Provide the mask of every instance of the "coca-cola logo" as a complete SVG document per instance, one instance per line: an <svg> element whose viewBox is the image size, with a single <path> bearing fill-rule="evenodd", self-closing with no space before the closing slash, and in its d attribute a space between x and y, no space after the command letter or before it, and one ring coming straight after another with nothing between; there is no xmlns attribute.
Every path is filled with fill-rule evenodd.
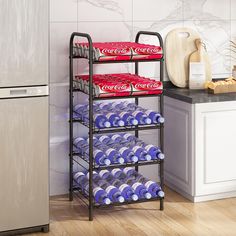
<svg viewBox="0 0 236 236"><path fill-rule="evenodd" d="M138 83L134 85L134 88L138 90L154 90L161 89L161 84L160 82L156 82L154 83Z"/></svg>
<svg viewBox="0 0 236 236"><path fill-rule="evenodd" d="M147 54L151 55L153 54L157 54L161 52L161 48L159 47L149 47L143 48L139 47L134 49L135 53L140 54Z"/></svg>
<svg viewBox="0 0 236 236"><path fill-rule="evenodd" d="M105 84L107 85L102 85L101 88L101 90L106 91L113 92L117 92L127 90L129 87L129 85L124 84L118 85L120 84L113 85L109 85Z"/></svg>
<svg viewBox="0 0 236 236"><path fill-rule="evenodd" d="M107 55L120 55L127 54L129 51L129 49L121 48L111 48L113 49L109 48L105 48L101 50L101 53Z"/></svg>

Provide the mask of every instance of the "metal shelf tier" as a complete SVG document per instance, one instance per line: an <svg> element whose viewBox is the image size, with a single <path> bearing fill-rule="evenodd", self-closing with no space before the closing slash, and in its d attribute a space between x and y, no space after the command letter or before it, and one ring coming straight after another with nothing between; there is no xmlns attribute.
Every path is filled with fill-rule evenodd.
<svg viewBox="0 0 236 236"><path fill-rule="evenodd" d="M93 203L93 207L98 208L108 208L112 206L121 206L135 204L142 203L151 202L159 200L163 200L165 198L156 197L155 198L147 199L142 199L135 201L126 201L122 203L112 203L108 205L99 205L94 203L94 200ZM89 206L89 199L88 195L84 194L79 187L73 187L73 193L84 203L88 206ZM86 201L87 199L87 203Z"/></svg>
<svg viewBox="0 0 236 236"><path fill-rule="evenodd" d="M109 133L126 132L137 131L146 130L159 129L163 126L165 126L162 124L152 124L148 125L143 125L133 126L115 127L100 129L92 127L92 133L95 134L104 134ZM78 123L84 125L85 127L89 128L89 125L85 123L82 120L74 119L71 121L74 123Z"/></svg>
<svg viewBox="0 0 236 236"><path fill-rule="evenodd" d="M93 99L94 101L99 100L108 100L123 99L141 98L154 97L158 97L162 96L163 92L162 94L150 94L136 95L122 96L106 97L97 97L93 96ZM77 88L73 88L73 92L80 92L84 94L88 95L90 95L81 90Z"/></svg>
<svg viewBox="0 0 236 236"><path fill-rule="evenodd" d="M94 170L111 169L116 168L133 167L149 165L153 165L160 164L164 161L162 160L156 159L158 160L144 161L139 161L135 163L131 163L117 164L112 164L108 166L100 166L95 164L93 160L93 168ZM78 153L73 152L73 157L78 157L88 165L89 165L89 161L83 156L82 156ZM73 161L80 165L85 169L87 169L86 167L77 160L73 158Z"/></svg>
<svg viewBox="0 0 236 236"><path fill-rule="evenodd" d="M153 62L160 63L160 81L163 82L163 73L164 57L159 59L141 60L108 61L93 61L93 55L92 40L89 34L75 32L71 34L69 49L69 63L70 61L69 69L70 77L69 100L70 107L69 118L69 133L70 139L69 146L70 168L70 181L69 198L72 202L74 195L79 196L84 203L86 198L88 202L87 204L89 209L89 221L93 220L93 209L96 207L106 207L120 205L137 204L137 203L154 201L159 200L160 202L160 210L164 210L164 198L155 198L148 200L141 200L134 202L117 203L106 206L98 206L94 204L93 193L93 177L93 170L110 169L117 167L125 167L130 166L135 167L135 170L138 171L138 167L144 165L151 165L158 164L159 169L160 185L163 190L164 188L164 160L155 160L144 162L120 164L107 166L98 166L94 164L93 157L93 135L96 134L119 132L125 132L134 131L137 138L141 130L159 129L159 136L160 148L164 151L164 124L159 124L153 125L135 126L120 128L98 129L94 128L93 117L93 102L97 100L129 99L135 98L135 103L137 106L139 102L139 98L158 97L159 107L160 114L163 114L163 94L139 95L135 95L115 97L95 97L93 94L93 65L96 64L129 63L135 63L135 74L139 75L139 62ZM89 125L88 125L81 121L73 118L74 96L74 92L84 92L74 87L74 69L73 60L76 59L83 59L88 60L89 68L89 94L87 94L89 97ZM80 160L84 161L88 167L87 168L77 160L75 158L79 154L74 152L73 142L74 134L74 123L80 123L84 125L88 128L89 142L89 160L88 160L80 156ZM74 188L73 173L73 166L75 163L88 170L91 178L89 180L89 191L88 196L77 189ZM89 46L89 59L74 56L73 51L75 37L78 37L87 39ZM157 37L160 46L163 50L163 41L161 35L156 32L139 31L136 36L135 42L138 43L141 35L148 35Z"/></svg>

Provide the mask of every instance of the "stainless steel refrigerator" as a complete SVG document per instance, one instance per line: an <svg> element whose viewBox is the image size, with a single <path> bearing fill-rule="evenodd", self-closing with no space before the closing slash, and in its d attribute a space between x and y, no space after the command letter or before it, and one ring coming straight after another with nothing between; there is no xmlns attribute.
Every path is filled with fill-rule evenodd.
<svg viewBox="0 0 236 236"><path fill-rule="evenodd" d="M9 235L39 230L47 231L49 223L49 205L48 162L48 125L48 28L48 0L0 0L0 235Z"/></svg>

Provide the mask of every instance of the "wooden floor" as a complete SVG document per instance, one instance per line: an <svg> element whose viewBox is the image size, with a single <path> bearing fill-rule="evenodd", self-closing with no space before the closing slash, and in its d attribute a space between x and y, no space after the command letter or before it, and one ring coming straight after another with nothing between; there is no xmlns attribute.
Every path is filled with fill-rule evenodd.
<svg viewBox="0 0 236 236"><path fill-rule="evenodd" d="M66 197L56 197L51 200L51 211L50 233L46 234L40 233L30 235L32 236L85 236L111 236L115 235L120 236L127 236L132 235L139 236L144 235L157 236L161 235L170 236L190 236L194 235L201 236L236 236L236 198L199 203L192 203L178 194L166 188L165 208L164 212L159 211L159 202L152 202L112 208L95 210L94 221L89 223L87 215L87 208L79 201L69 202Z"/></svg>

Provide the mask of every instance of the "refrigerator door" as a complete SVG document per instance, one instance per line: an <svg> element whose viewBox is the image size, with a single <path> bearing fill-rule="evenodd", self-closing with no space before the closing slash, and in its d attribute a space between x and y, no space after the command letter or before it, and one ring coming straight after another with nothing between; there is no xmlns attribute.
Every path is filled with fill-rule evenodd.
<svg viewBox="0 0 236 236"><path fill-rule="evenodd" d="M48 13L48 0L0 0L0 53L1 57L0 64L0 87L4 87L27 86L48 84L48 36L49 38L48 29L49 20Z"/></svg>
<svg viewBox="0 0 236 236"><path fill-rule="evenodd" d="M49 216L48 165L48 96L43 97L34 97L15 99L0 99L0 207L1 211L0 218L0 232L5 231L38 226L49 224Z"/></svg>

